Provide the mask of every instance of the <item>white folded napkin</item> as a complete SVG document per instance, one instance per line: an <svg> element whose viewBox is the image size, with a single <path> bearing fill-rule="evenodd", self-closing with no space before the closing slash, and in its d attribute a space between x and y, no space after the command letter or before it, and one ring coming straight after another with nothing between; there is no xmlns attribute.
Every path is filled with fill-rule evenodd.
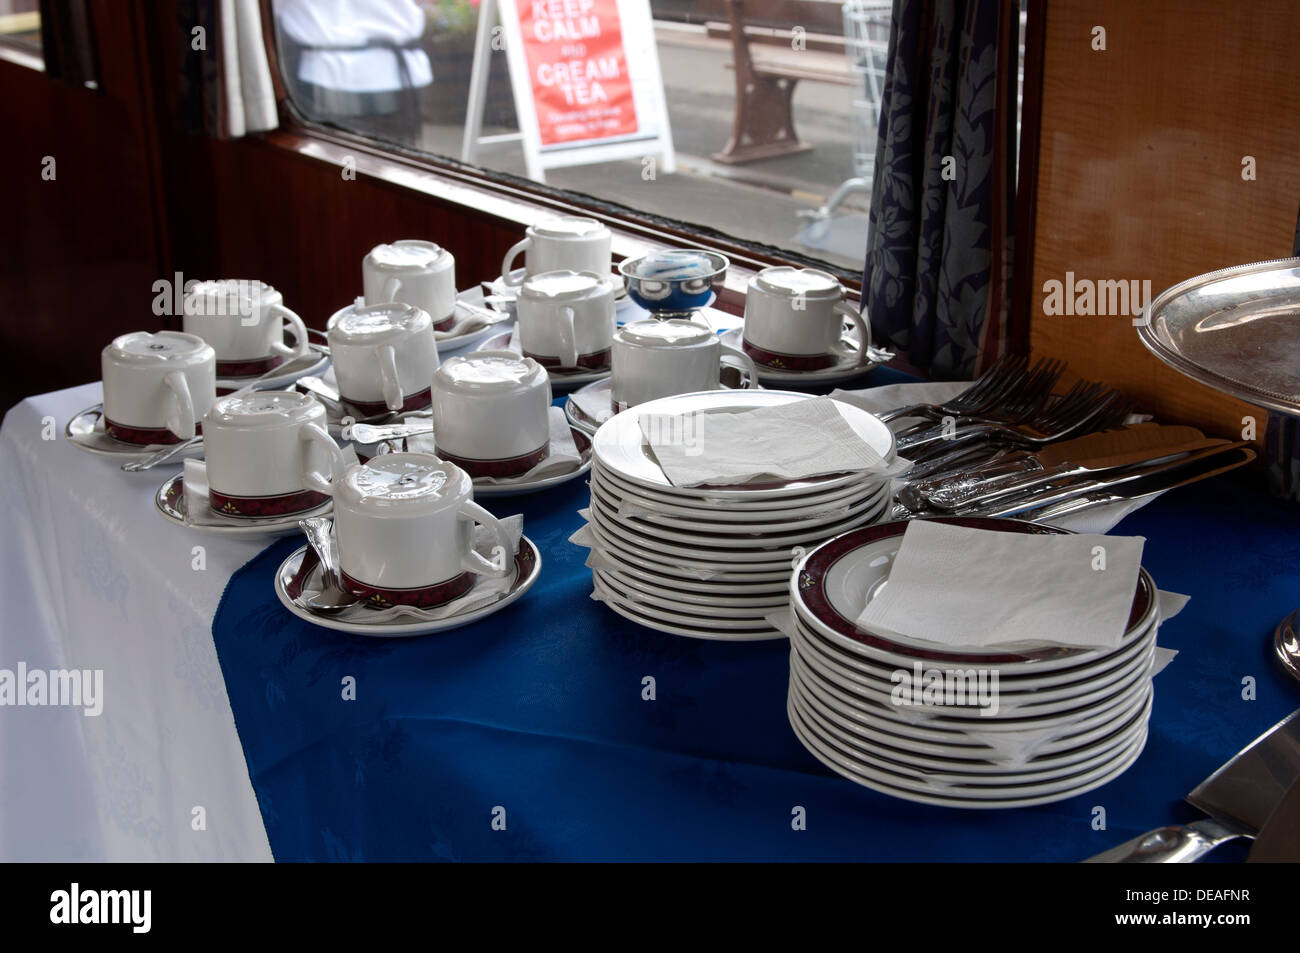
<svg viewBox="0 0 1300 953"><path fill-rule="evenodd" d="M1144 538L1093 535L1032 535L998 532L917 520L909 523L886 583L858 616L857 625L866 630L960 648L1007 648L1026 643L1086 648L1115 648L1121 645L1138 580Z"/></svg>
<svg viewBox="0 0 1300 953"><path fill-rule="evenodd" d="M515 581L514 554L518 549L522 534L523 518L520 514L500 519L510 543L510 553L506 556L510 570L501 578L475 574L473 586L463 595L443 605L428 610L409 606L395 606L387 609L377 610L358 605L346 609L336 617L348 622L365 623L435 621L471 612L496 602L511 589ZM481 555L490 558L497 537L481 525L475 525L474 547ZM312 578L319 581L320 577L317 573ZM304 591L304 599L309 592ZM312 589L313 594L320 590Z"/></svg>
<svg viewBox="0 0 1300 953"><path fill-rule="evenodd" d="M244 526L255 525L254 518L226 516L213 511L209 504L209 490L206 474L206 460L185 459L182 474L186 512L186 525L209 526ZM353 448L349 445L341 448L345 467L358 464L359 460ZM256 522L269 522L274 521L260 517ZM275 521L288 518L277 517Z"/></svg>
<svg viewBox="0 0 1300 953"><path fill-rule="evenodd" d="M835 473L859 471L887 475L891 468L888 462L854 432L830 398L821 397L747 411L672 415L640 414L640 427L658 464L673 485L685 487L707 484L736 484L765 480L793 480Z"/></svg>
<svg viewBox="0 0 1300 953"><path fill-rule="evenodd" d="M497 485L526 484L572 472L582 465L582 457L562 408L552 406L548 408L549 450L545 458L525 473L510 477L474 477L474 483ZM427 433L405 438L407 451L435 454L435 434Z"/></svg>
<svg viewBox="0 0 1300 953"><path fill-rule="evenodd" d="M582 413L593 420L602 423L613 415L612 400L612 389L607 386L588 391L585 387L571 393L568 399L573 402Z"/></svg>
<svg viewBox="0 0 1300 953"><path fill-rule="evenodd" d="M457 338L489 326L508 320L510 315L501 312L493 319L468 307L462 307L461 302L487 310L482 288L473 288L460 293L453 315L453 323L450 328L440 331L434 330L435 340L442 341Z"/></svg>

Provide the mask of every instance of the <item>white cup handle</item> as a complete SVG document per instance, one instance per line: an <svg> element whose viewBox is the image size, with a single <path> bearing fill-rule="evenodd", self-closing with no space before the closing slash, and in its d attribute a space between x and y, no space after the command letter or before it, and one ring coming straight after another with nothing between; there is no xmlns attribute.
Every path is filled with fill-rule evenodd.
<svg viewBox="0 0 1300 953"><path fill-rule="evenodd" d="M575 324L576 314L572 307L566 306L561 309L562 324L561 329L561 353L559 357L563 366L567 368L577 367L578 359Z"/></svg>
<svg viewBox="0 0 1300 953"><path fill-rule="evenodd" d="M301 478L305 488L330 496L333 496L333 482L342 472L346 465L340 447L318 423L307 423L299 430L299 438L302 445L302 455L300 468ZM329 475L323 475L317 471L310 469L308 450L312 444L317 444L325 450L329 460Z"/></svg>
<svg viewBox="0 0 1300 953"><path fill-rule="evenodd" d="M740 349L722 343L720 353L720 364L726 364L724 358L730 356L735 358L745 379L742 388L752 388L758 386L758 374L754 363L750 356Z"/></svg>
<svg viewBox="0 0 1300 953"><path fill-rule="evenodd" d="M529 236L511 246L502 261L502 282L507 287L517 287L522 285L524 279L520 277L519 281L512 281L511 276L513 269L513 263L516 257L531 247L532 242Z"/></svg>
<svg viewBox="0 0 1300 953"><path fill-rule="evenodd" d="M291 348L284 342L282 329L280 339L271 344L274 353L292 360L305 356L309 351L309 341L307 332L304 322L296 313L284 306L277 304L271 306L270 310L275 319L288 325L296 340L297 344L296 348Z"/></svg>
<svg viewBox="0 0 1300 953"><path fill-rule="evenodd" d="M186 376L181 371L172 371L165 375L164 382L170 393L169 408L166 418L167 429L181 439L186 440L193 438L196 433L196 420L194 404Z"/></svg>
<svg viewBox="0 0 1300 953"><path fill-rule="evenodd" d="M383 393L386 405L390 411L396 412L401 410L403 403L402 388L395 360L395 351L392 345L382 345L377 352Z"/></svg>
<svg viewBox="0 0 1300 953"><path fill-rule="evenodd" d="M495 537L497 543L492 547L490 559L483 556L474 549L473 542L474 535L472 531L465 536L468 541L462 555L462 568L467 571L491 577L500 577L505 576L511 562L509 551L510 540L505 528L499 520L478 504L469 499L459 504L457 511L458 519L474 523L480 523L489 529Z"/></svg>
<svg viewBox="0 0 1300 953"><path fill-rule="evenodd" d="M836 314L849 318L856 326L859 334L861 345L859 350L854 351L842 337L837 337L831 348L832 352L838 356L846 358L856 358L858 365L868 363L868 352L872 344L869 326L857 309L845 301L840 301L835 304L834 310Z"/></svg>
<svg viewBox="0 0 1300 953"><path fill-rule="evenodd" d="M402 282L399 276L391 276L386 279L382 293L383 301L378 303L391 303L395 301L402 288Z"/></svg>

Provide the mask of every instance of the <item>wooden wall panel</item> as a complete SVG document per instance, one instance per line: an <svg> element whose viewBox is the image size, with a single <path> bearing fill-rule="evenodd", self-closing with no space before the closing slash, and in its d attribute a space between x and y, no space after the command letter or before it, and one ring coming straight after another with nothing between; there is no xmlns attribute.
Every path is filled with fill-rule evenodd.
<svg viewBox="0 0 1300 953"><path fill-rule="evenodd" d="M1068 358L1073 372L1116 384L1162 416L1226 432L1239 430L1242 416L1261 412L1184 378L1148 354L1127 317L1048 316L1043 313L1043 283L1070 273L1088 280L1150 279L1153 295L1187 277L1229 265L1290 255L1300 203L1300 21L1293 2L1272 0L1232 3L1210 0L1048 0L1033 270L1031 347L1034 353ZM1242 181L1242 159L1256 157L1257 180ZM1106 51L1092 50L1092 30L1105 27Z"/></svg>

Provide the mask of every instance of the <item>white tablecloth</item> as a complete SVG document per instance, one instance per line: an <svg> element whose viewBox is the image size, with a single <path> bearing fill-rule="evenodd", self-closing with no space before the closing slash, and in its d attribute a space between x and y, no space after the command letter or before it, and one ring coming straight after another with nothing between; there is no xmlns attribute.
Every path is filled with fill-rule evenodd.
<svg viewBox="0 0 1300 953"><path fill-rule="evenodd" d="M5 415L0 438L0 669L103 669L104 704L98 717L68 707L0 707L0 860L268 861L271 853L241 748L211 635L211 622L229 576L269 543L270 539L218 537L169 525L154 509L153 492L179 468L168 466L137 474L123 473L116 462L81 452L65 442L62 429L70 416L100 401L100 385L93 384L27 399ZM194 569L197 546L203 547L204 569Z"/></svg>

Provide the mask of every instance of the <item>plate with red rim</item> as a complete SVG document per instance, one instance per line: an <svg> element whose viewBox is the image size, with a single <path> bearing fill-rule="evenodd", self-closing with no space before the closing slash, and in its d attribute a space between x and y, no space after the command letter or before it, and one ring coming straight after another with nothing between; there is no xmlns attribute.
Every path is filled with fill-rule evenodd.
<svg viewBox="0 0 1300 953"><path fill-rule="evenodd" d="M171 523L195 531L219 535L248 536L291 535L300 532L299 520L331 514L334 502L330 500L312 509L291 514L261 517L225 515L209 511L211 518L220 522L208 523L194 523L187 519L187 503L184 491L183 473L177 473L159 487L154 496L155 509Z"/></svg>
<svg viewBox="0 0 1300 953"><path fill-rule="evenodd" d="M781 391L753 389L728 391L704 391L664 398L639 405L634 412L615 415L599 428L594 438L594 447L598 465L629 483L686 497L750 500L804 495L810 491L825 490L862 481L865 475L860 472L833 474L802 479L716 486L677 487L672 484L659 466L640 428L641 415L677 416L681 415L741 412L782 405L811 398L807 395ZM855 406L836 401L836 407L854 432L884 460L892 461L896 455L894 435L890 429L875 416Z"/></svg>
<svg viewBox="0 0 1300 953"><path fill-rule="evenodd" d="M300 619L323 627L353 635L386 638L406 638L446 631L464 626L496 613L517 601L533 586L540 572L542 560L536 545L525 536L521 536L514 560L514 577L508 589L493 603L440 619L366 622L365 614L375 611L361 606L350 608L337 615L316 614L297 602L290 594L294 589L313 588L312 581L319 572L319 565L309 566L307 577L299 579L299 569L310 547L304 546L297 549L282 562L275 574L274 587L278 599L287 610ZM472 588L466 596L473 594Z"/></svg>
<svg viewBox="0 0 1300 953"><path fill-rule="evenodd" d="M870 595L885 578L909 521L892 521L842 534L811 551L799 562L791 581L792 601L802 618L840 644L845 640L861 645L874 657L908 665L917 660L954 665L984 664L1008 667L1035 664L1043 669L1075 665L1111 654L1118 649L1089 649L1044 645L1008 650L973 649L968 651L864 631L855 624ZM1124 643L1140 635L1158 615L1158 593L1145 568L1140 573ZM1068 530L1018 520L981 517L935 517L936 521L958 526L1027 534L1069 534Z"/></svg>

